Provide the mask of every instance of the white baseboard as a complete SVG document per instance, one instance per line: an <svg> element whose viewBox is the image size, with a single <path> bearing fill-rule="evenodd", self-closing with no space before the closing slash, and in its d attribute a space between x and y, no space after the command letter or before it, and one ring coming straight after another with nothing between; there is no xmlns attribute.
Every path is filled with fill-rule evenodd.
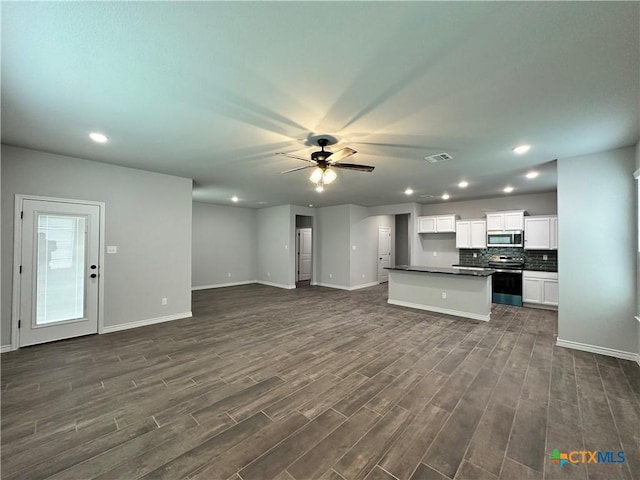
<svg viewBox="0 0 640 480"><path fill-rule="evenodd" d="M635 353L588 344L565 340L558 338L556 342L557 346L569 348L618 358L627 360L636 361L640 364L640 355Z"/></svg>
<svg viewBox="0 0 640 480"><path fill-rule="evenodd" d="M122 324L111 326L105 326L102 333L108 333L125 330L161 323L181 319L188 318L192 317L192 312L185 312L183 313L148 319Z"/></svg>
<svg viewBox="0 0 640 480"><path fill-rule="evenodd" d="M349 290L350 287L341 285L317 282L312 284L315 285L330 288L345 290Z"/></svg>
<svg viewBox="0 0 640 480"><path fill-rule="evenodd" d="M258 282L255 280L247 280L249 281L244 281L225 283L209 285L200 286L192 287L191 290L194 291L209 289L220 288L244 285L256 283Z"/></svg>
<svg viewBox="0 0 640 480"><path fill-rule="evenodd" d="M4 353L9 352L14 350L12 345L10 344L6 345L4 345L0 346L0 353Z"/></svg>
<svg viewBox="0 0 640 480"><path fill-rule="evenodd" d="M373 282L365 284L362 284L354 286L345 286L341 285L324 283L317 282L310 285L324 286L323 287L345 290L348 291L352 291L379 285L379 282Z"/></svg>
<svg viewBox="0 0 640 480"><path fill-rule="evenodd" d="M348 288L348 290L352 291L355 290L366 288L379 285L379 282L375 281L377 282L371 282L366 284L362 284L354 286Z"/></svg>
<svg viewBox="0 0 640 480"><path fill-rule="evenodd" d="M640 353L639 353L637 354L636 355L636 362L640 367Z"/></svg>
<svg viewBox="0 0 640 480"><path fill-rule="evenodd" d="M389 299L388 302L390 304L412 308L450 315L478 320L483 321L490 321L490 314L486 315L476 314L468 312L454 310L431 306L427 306L410 302L407 302L399 300L393 300Z"/></svg>
<svg viewBox="0 0 640 480"><path fill-rule="evenodd" d="M269 286L286 289L295 289L296 287L294 283L294 285L290 285L282 284L271 282L259 280L258 280L254 283L256 283Z"/></svg>

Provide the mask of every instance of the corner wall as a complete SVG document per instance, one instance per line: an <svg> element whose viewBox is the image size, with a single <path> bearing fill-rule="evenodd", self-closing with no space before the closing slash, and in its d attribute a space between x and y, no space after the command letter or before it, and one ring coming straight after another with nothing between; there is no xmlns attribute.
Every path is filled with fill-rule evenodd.
<svg viewBox="0 0 640 480"><path fill-rule="evenodd" d="M293 253L294 246L291 242L293 236L291 222L290 205L285 205L274 207L264 208L257 211L257 278L258 282L284 288L295 288L295 283L290 280L290 253Z"/></svg>
<svg viewBox="0 0 640 480"><path fill-rule="evenodd" d="M192 289L208 288L254 282L256 278L257 248L257 239L256 210L248 208L215 205L205 203L193 202L192 273Z"/></svg>
<svg viewBox="0 0 640 480"><path fill-rule="evenodd" d="M633 147L563 159L558 161L559 254L558 258L559 290L558 344L631 359L638 350L637 322L634 318L637 302L636 271L635 267L637 226L636 197L633 175L635 164Z"/></svg>
<svg viewBox="0 0 640 480"><path fill-rule="evenodd" d="M105 255L103 269L104 293L104 327L113 327L171 316L191 316L192 180L15 147L2 145L2 290L1 344L11 344L11 307L12 301L14 216L15 194L21 194L105 202L106 244L118 246L118 253ZM168 306L161 306L161 297L168 297Z"/></svg>

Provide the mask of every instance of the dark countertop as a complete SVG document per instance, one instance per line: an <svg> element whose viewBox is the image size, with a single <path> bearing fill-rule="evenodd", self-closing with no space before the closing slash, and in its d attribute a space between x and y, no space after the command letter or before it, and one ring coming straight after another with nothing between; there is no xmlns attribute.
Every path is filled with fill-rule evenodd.
<svg viewBox="0 0 640 480"><path fill-rule="evenodd" d="M426 267L428 266L399 265L394 267L386 267L387 270L404 271L427 273L448 274L466 276L487 277L494 274L496 270L470 270L454 268Z"/></svg>
<svg viewBox="0 0 640 480"><path fill-rule="evenodd" d="M539 266L529 265L525 264L523 270L530 271L554 272L557 272L557 267L551 266ZM451 267L464 267L483 268L494 269L500 267L492 267L485 264L484 265L480 264L481 265L475 264L456 264Z"/></svg>

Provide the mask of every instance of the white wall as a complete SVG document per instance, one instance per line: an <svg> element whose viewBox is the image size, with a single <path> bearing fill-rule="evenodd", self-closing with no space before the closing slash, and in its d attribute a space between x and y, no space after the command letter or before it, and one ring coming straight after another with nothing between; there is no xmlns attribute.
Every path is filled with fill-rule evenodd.
<svg viewBox="0 0 640 480"><path fill-rule="evenodd" d="M368 208L350 204L350 281L349 286L352 288L378 282L378 229L382 226L391 227L391 247L392 251L391 266L395 264L394 252L395 248L395 215L382 215L368 216L369 212Z"/></svg>
<svg viewBox="0 0 640 480"><path fill-rule="evenodd" d="M195 288L255 281L257 273L257 213L256 209L214 205L205 203L193 202L192 270L192 287Z"/></svg>
<svg viewBox="0 0 640 480"><path fill-rule="evenodd" d="M264 282L286 288L295 288L295 283L291 275L292 260L295 248L293 237L295 230L295 218L292 225L290 204L276 207L263 208L257 211L257 281Z"/></svg>
<svg viewBox="0 0 640 480"><path fill-rule="evenodd" d="M637 225L635 183L632 175L635 168L634 149L627 148L558 160L558 201L559 231L559 313L558 340L633 353L638 352L637 323L633 317L637 304L636 269L635 265Z"/></svg>
<svg viewBox="0 0 640 480"><path fill-rule="evenodd" d="M337 206L317 208L317 228L314 228L314 238L315 244L314 251L318 260L316 274L315 283L330 285L346 288L350 287L350 205L341 205Z"/></svg>
<svg viewBox="0 0 640 480"><path fill-rule="evenodd" d="M414 257L415 264L420 265L434 267L450 267L454 264L459 264L459 252L456 248L455 233L435 233L433 234L416 234L419 242Z"/></svg>
<svg viewBox="0 0 640 480"><path fill-rule="evenodd" d="M14 205L15 194L23 194L106 202L106 244L118 246L118 254L105 255L105 263L102 267L102 278L105 283L104 325L107 327L172 315L188 315L191 309L192 180L3 145L2 150L2 300L1 341L3 345L10 344L11 323ZM168 306L161 306L161 297L168 297Z"/></svg>

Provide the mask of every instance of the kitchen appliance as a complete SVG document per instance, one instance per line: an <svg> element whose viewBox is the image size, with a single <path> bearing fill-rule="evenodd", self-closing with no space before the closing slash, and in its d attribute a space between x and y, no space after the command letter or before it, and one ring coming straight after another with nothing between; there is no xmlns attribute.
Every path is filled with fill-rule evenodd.
<svg viewBox="0 0 640 480"><path fill-rule="evenodd" d="M523 231L489 231L487 234L487 247L523 247L523 242L524 238Z"/></svg>
<svg viewBox="0 0 640 480"><path fill-rule="evenodd" d="M488 262L488 266L496 271L492 277L492 302L502 304L518 306L522 306L522 274L524 267L524 258L504 255L493 255Z"/></svg>

